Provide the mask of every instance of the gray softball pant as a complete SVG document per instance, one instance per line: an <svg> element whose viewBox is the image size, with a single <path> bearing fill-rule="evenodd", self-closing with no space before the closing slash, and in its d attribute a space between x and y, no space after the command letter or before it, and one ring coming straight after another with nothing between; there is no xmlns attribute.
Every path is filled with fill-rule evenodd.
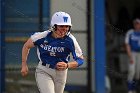
<svg viewBox="0 0 140 93"><path fill-rule="evenodd" d="M129 61L128 77L128 81L132 81L134 79L139 80L140 76L140 53L138 52L132 52L132 58L134 62L132 65Z"/></svg>
<svg viewBox="0 0 140 93"><path fill-rule="evenodd" d="M41 61L40 63L39 61L38 67L37 65L35 75L37 85L40 92L41 93L63 93L65 87L67 75L67 69L63 71L59 71L55 69L49 68L49 65L43 66Z"/></svg>

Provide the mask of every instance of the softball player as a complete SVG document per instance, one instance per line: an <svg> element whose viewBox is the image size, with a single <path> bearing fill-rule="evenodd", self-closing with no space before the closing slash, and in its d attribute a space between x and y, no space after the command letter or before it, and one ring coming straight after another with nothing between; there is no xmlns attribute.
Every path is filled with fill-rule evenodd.
<svg viewBox="0 0 140 93"><path fill-rule="evenodd" d="M125 40L126 47L127 53L129 57L130 61L129 63L128 76L128 90L129 92L127 93L136 93L136 86L140 77L140 19L136 18L138 19L136 19L133 21L134 29L129 30L126 35Z"/></svg>
<svg viewBox="0 0 140 93"><path fill-rule="evenodd" d="M22 76L26 76L28 73L27 58L30 48L34 47L35 45L37 48L37 54L39 59L39 63L36 69L35 76L38 88L39 88L40 93L63 93L66 81L67 76L67 72L68 68L74 68L78 67L83 64L84 60L82 51L76 39L70 32L72 24L71 23L71 19L70 15L64 12L57 12L52 16L51 23L51 29L48 30L43 32L39 32L32 35L24 45L22 51L22 65L21 72ZM70 53L72 54L74 61L70 62L69 63L70 57Z"/></svg>

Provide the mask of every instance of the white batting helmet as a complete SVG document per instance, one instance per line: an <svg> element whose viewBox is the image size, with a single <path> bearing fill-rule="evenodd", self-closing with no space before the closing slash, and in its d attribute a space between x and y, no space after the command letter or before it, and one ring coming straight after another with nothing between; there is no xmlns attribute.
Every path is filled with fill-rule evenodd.
<svg viewBox="0 0 140 93"><path fill-rule="evenodd" d="M69 14L64 12L57 12L53 14L51 21L51 26L58 25L65 25L72 26L71 22L71 18Z"/></svg>
<svg viewBox="0 0 140 93"><path fill-rule="evenodd" d="M140 23L140 19L138 18L137 18L133 20L133 23Z"/></svg>

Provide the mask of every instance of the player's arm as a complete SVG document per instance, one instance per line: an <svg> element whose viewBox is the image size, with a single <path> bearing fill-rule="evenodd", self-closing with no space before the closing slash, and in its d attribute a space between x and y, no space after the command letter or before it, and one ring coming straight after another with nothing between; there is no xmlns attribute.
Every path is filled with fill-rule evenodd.
<svg viewBox="0 0 140 93"><path fill-rule="evenodd" d="M84 59L82 50L81 50L80 46L77 41L75 37L71 34L71 36L70 36L73 41L73 46L71 50L72 50L72 54L74 61L70 62L68 62L68 68L76 68L80 66L84 63Z"/></svg>
<svg viewBox="0 0 140 93"><path fill-rule="evenodd" d="M67 64L69 69L70 68L76 68L83 64L84 60L84 58L82 54L81 56L76 59L75 61L69 62Z"/></svg>
<svg viewBox="0 0 140 93"><path fill-rule="evenodd" d="M127 54L131 62L132 63L133 63L131 51L131 48L129 44L126 44L126 48Z"/></svg>
<svg viewBox="0 0 140 93"><path fill-rule="evenodd" d="M130 33L131 35L132 31L128 31L125 37L125 45L126 51L131 63L133 63L131 51L131 47L129 43L130 41L129 42L130 38L129 40L130 36Z"/></svg>
<svg viewBox="0 0 140 93"><path fill-rule="evenodd" d="M24 45L23 44L22 53L22 65L21 72L22 76L26 76L28 73L27 59L30 49L30 48L34 47L34 44L32 40L31 39L30 37Z"/></svg>
<svg viewBox="0 0 140 93"><path fill-rule="evenodd" d="M131 57L131 49L129 44L126 44L126 50L129 57L130 59Z"/></svg>
<svg viewBox="0 0 140 93"><path fill-rule="evenodd" d="M80 66L84 63L84 59L82 51L75 37L71 34L70 33L70 37L73 41L72 45L74 46L69 48L72 48L70 49L73 57L74 61L66 63L64 62L58 62L56 65L56 69L59 70L63 70L67 68L76 68Z"/></svg>
<svg viewBox="0 0 140 93"><path fill-rule="evenodd" d="M62 62L58 62L56 65L56 69L59 70L64 70L68 68L76 68L83 64L84 60L83 54L82 56L78 57L75 61L67 62L69 63Z"/></svg>

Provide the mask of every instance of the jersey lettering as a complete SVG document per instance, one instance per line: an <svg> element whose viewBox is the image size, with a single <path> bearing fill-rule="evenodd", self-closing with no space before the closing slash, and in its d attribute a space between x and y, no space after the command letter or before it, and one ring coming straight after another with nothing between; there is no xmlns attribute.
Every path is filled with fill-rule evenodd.
<svg viewBox="0 0 140 93"><path fill-rule="evenodd" d="M64 47L53 47L49 45L45 45L41 44L40 47L47 51L52 52L64 52Z"/></svg>

